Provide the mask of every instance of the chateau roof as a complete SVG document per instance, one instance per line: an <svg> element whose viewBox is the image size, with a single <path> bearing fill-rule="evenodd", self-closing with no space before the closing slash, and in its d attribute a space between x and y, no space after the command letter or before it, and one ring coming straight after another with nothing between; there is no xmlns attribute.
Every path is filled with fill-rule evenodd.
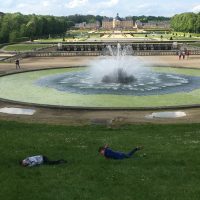
<svg viewBox="0 0 200 200"><path fill-rule="evenodd" d="M114 19L112 18L105 17L104 16L103 21L108 21L106 22L111 21Z"/></svg>

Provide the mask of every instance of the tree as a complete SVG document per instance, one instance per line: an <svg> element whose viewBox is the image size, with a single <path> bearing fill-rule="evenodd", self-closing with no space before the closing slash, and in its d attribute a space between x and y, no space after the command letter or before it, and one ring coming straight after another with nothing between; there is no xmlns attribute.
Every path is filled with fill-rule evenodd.
<svg viewBox="0 0 200 200"><path fill-rule="evenodd" d="M196 33L200 33L200 11L197 15L197 17L195 25L195 31Z"/></svg>
<svg viewBox="0 0 200 200"><path fill-rule="evenodd" d="M172 28L176 31L183 32L189 32L196 33L194 32L200 33L199 26L200 28L200 23L199 14L191 13L184 13L176 15L171 19L171 24Z"/></svg>
<svg viewBox="0 0 200 200"><path fill-rule="evenodd" d="M68 17L56 17L52 16L30 15L23 15L20 13L12 13L14 14L9 14L1 15L0 18L0 43L5 43L10 41L14 42L20 40L20 38L28 37L32 39L36 37L46 36L50 34L52 35L56 34L63 35L66 31L68 29L73 26L74 26L74 22L69 20ZM88 16L88 21L91 17L93 16ZM95 18L95 16L92 17Z"/></svg>
<svg viewBox="0 0 200 200"><path fill-rule="evenodd" d="M36 34L37 26L37 20L35 16L33 16L30 21L26 24L27 36L31 38L30 39L31 41Z"/></svg>
<svg viewBox="0 0 200 200"><path fill-rule="evenodd" d="M19 40L20 35L19 31L15 30L11 32L10 31L9 38L9 42L13 42L17 41L18 38Z"/></svg>

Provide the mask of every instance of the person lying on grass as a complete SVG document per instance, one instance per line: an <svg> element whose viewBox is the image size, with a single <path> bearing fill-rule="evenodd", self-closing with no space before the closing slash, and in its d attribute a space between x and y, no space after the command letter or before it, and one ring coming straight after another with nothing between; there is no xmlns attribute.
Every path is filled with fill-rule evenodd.
<svg viewBox="0 0 200 200"><path fill-rule="evenodd" d="M140 150L144 147L140 146L135 148L131 151L128 153L118 152L114 151L107 146L109 145L104 145L106 146L100 147L99 148L98 152L103 156L106 158L111 159L116 159L120 160L121 159L130 158L133 154L139 150Z"/></svg>
<svg viewBox="0 0 200 200"><path fill-rule="evenodd" d="M49 160L49 158L45 156L41 155L38 155L34 156L28 157L24 159L19 161L20 165L24 166L25 167L31 167L44 164L49 165L54 165L66 163L68 161L62 160L64 159L57 160L51 161L53 160Z"/></svg>

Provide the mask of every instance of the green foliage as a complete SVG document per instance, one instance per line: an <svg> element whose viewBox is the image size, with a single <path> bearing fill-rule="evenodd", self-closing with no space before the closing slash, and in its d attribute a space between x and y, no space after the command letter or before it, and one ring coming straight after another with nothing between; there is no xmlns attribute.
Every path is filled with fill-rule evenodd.
<svg viewBox="0 0 200 200"><path fill-rule="evenodd" d="M0 43L15 42L21 40L18 38L22 38L27 37L32 40L37 37L52 34L61 34L65 33L68 29L74 25L74 23L70 21L67 17L42 16L38 15L23 15L20 13L16 13L12 14L6 14L0 17Z"/></svg>
<svg viewBox="0 0 200 200"><path fill-rule="evenodd" d="M178 14L174 16L171 20L171 24L172 28L176 31L183 32L200 33L200 13L197 14L193 13L181 13L183 14Z"/></svg>
<svg viewBox="0 0 200 200"><path fill-rule="evenodd" d="M8 122L0 121L0 149L1 153L0 166L0 199L5 200L17 199L40 200L62 200L66 199L75 200L147 200L166 200L170 199L179 200L198 200L200 191L199 187L200 181L200 147L199 143L200 139L200 124L172 125L138 125L126 126L116 129L109 129L105 127L86 126L82 127L58 126L31 124L25 124L13 122ZM100 156L97 151L99 146L107 143L115 150L127 152L137 145L144 145L144 150L136 153L132 158L121 161L111 160L106 159ZM31 168L24 168L18 165L18 161L29 155L43 154L47 156L51 159L66 159L69 163L56 166L43 166ZM141 156L146 152L146 157Z"/></svg>
<svg viewBox="0 0 200 200"><path fill-rule="evenodd" d="M168 21L171 19L169 17L157 16L159 17L151 16L147 16L141 15L143 16L133 16L132 18L134 21L139 20L144 23L146 23L150 21L160 21L158 22L163 21Z"/></svg>
<svg viewBox="0 0 200 200"><path fill-rule="evenodd" d="M77 15L71 15L67 17L69 21L72 21L74 23L80 23L84 22L89 23L93 23L97 21L102 22L102 21L104 17L102 16L96 15L98 16L90 15L81 15L75 14Z"/></svg>

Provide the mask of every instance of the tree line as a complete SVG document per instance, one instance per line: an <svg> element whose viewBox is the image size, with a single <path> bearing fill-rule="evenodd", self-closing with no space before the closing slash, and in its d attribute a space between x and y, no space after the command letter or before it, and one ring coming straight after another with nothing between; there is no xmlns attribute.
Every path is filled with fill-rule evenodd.
<svg viewBox="0 0 200 200"><path fill-rule="evenodd" d="M73 22L69 20L65 17L43 16L37 15L23 15L20 13L16 13L12 14L5 14L0 16L0 43L15 42L19 42L17 41L23 40L24 37L30 39L34 39L32 38L43 36L47 36L50 34L64 34L68 28L72 27L74 24Z"/></svg>
<svg viewBox="0 0 200 200"><path fill-rule="evenodd" d="M95 23L96 21L100 21L98 22L102 23L102 21L105 16L96 15L98 16L90 15L81 15L75 14L77 15L69 15L67 18L68 20L73 22L74 23L80 23L84 22L89 23Z"/></svg>
<svg viewBox="0 0 200 200"><path fill-rule="evenodd" d="M146 23L150 21L155 21L159 22L164 21L170 21L171 18L170 17L158 16L159 17L153 16L147 16L141 15L143 16L134 16L132 17L133 21L137 21L138 20L142 22L142 23Z"/></svg>
<svg viewBox="0 0 200 200"><path fill-rule="evenodd" d="M199 33L200 33L200 13L195 13L189 12L191 13L186 13L178 14L173 17L172 16L171 23L171 27L175 30L173 31L182 32Z"/></svg>

